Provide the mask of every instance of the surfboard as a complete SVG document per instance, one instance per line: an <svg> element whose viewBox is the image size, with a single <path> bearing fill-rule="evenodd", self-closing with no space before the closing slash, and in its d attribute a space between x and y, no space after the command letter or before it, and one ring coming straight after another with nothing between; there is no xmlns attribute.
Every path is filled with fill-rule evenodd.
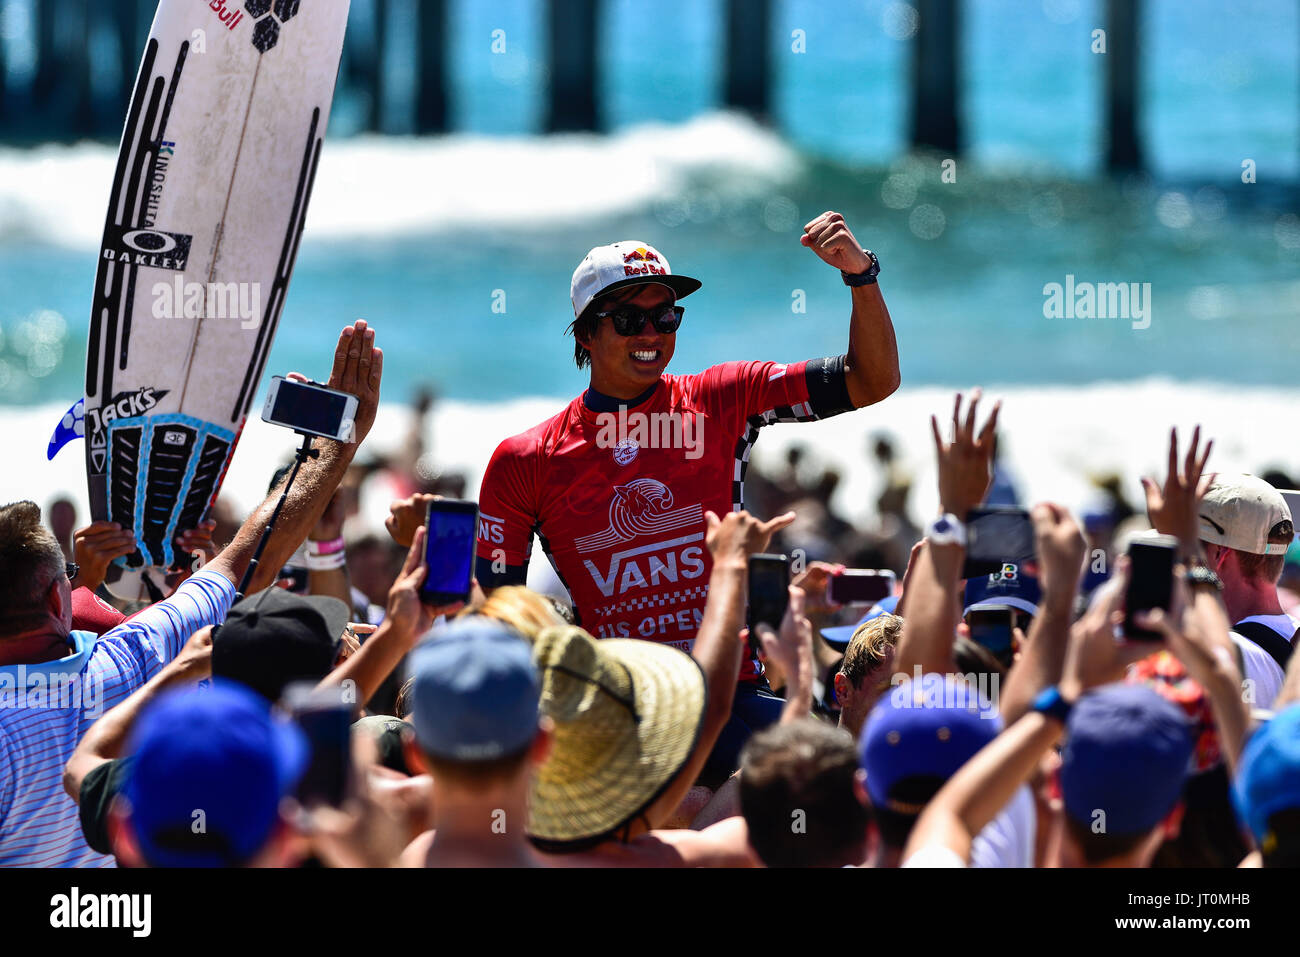
<svg viewBox="0 0 1300 957"><path fill-rule="evenodd" d="M138 549L110 572L109 587L124 598L156 598L179 532L199 525L215 502L264 369L278 327L299 246L333 96L350 0L160 0L125 120L97 268L87 353L83 424L91 515L135 530Z"/></svg>

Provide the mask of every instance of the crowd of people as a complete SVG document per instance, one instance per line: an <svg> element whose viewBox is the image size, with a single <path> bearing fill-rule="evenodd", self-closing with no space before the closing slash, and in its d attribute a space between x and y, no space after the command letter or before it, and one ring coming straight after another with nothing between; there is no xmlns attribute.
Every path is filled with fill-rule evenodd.
<svg viewBox="0 0 1300 957"><path fill-rule="evenodd" d="M463 484L423 468L418 439L380 473L355 462L375 418L385 357L364 320L341 331L328 384L358 397L354 443L320 440L287 491L283 471L273 476L266 500L238 525L220 513L178 541L201 560L175 569L163 601L125 607L102 587L113 561L134 549L132 531L101 521L72 532L65 507L46 515L30 500L0 507L0 865L126 866L891 867L1287 866L1300 861L1300 672L1290 651L1300 620L1283 576L1296 552L1292 514L1281 492L1255 475L1208 469L1213 442L1169 433L1165 474L1144 479L1145 509L1132 509L1113 488L1107 506L1079 517L1050 500L1028 509L1033 556L1007 555L994 574L967 574L968 517L982 505L1015 503L1014 485L996 463L998 404L980 421L980 393L956 397L949 422L932 418L941 514L918 529L907 519L907 485L886 439L872 441L885 478L876 530L860 532L827 508L839 476L808 478L793 455L785 472L751 482L751 511L740 498L751 435L770 421L807 421L881 401L897 387L896 358L863 370L864 342L894 342L874 278L880 265L830 212L806 226L805 245L843 272L854 301L848 356L796 365L726 364L697 376L661 378L691 280L672 275L661 253L634 243L638 261L660 264L636 283L607 282L630 259L624 244L594 249L573 279L578 366L593 365L592 389L553 421L503 443L484 477L475 580L467 600L436 606L424 601L427 509L439 494L464 495ZM654 401L665 393L741 430L743 449L722 448L715 464L727 487L676 500L665 484L621 485L594 506L577 480L651 451L574 445L597 398ZM746 628L752 556L798 549L811 558L793 570L783 619ZM1146 612L1128 608L1132 545L1153 534L1176 549L1165 600ZM829 587L850 563L897 571L895 593L868 605L836 606ZM325 754L295 702L322 695L345 704L351 730L336 754ZM343 536L368 476L392 491L384 535ZM531 534L537 531L572 600L529 590L525 575ZM616 566L660 547L634 544L645 535L677 535L634 576ZM316 774L332 759L342 768L336 794ZM265 533L263 552L244 596L235 594ZM569 460L557 477L536 450ZM573 580L585 563L600 593ZM739 396L734 414L716 396Z"/></svg>

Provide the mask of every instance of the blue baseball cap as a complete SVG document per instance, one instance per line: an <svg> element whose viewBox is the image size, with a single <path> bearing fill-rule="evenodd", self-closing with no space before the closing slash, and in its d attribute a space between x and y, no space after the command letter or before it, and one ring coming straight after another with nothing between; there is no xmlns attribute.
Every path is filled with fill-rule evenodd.
<svg viewBox="0 0 1300 957"><path fill-rule="evenodd" d="M833 647L840 651L845 650L858 628L862 625L884 614L894 614L900 596L888 596L870 607L861 619L853 625L835 626L820 629L820 634L825 641Z"/></svg>
<svg viewBox="0 0 1300 957"><path fill-rule="evenodd" d="M130 803L133 827L144 859L154 867L231 867L244 865L265 845L278 818L280 801L290 793L307 764L308 748L304 735L291 721L272 716L268 701L241 685L215 678L210 688L169 691L144 711L134 729L128 751L133 757L123 793Z"/></svg>
<svg viewBox="0 0 1300 957"><path fill-rule="evenodd" d="M411 720L420 749L432 757L458 761L489 760L522 751L538 733L540 682L530 645L517 631L496 620L470 615L437 630L411 653L410 670L413 677Z"/></svg>
<svg viewBox="0 0 1300 957"><path fill-rule="evenodd" d="M1014 608L1033 616L1038 615L1038 604L1041 599L1041 589L1037 578L1025 571L1023 567L1013 562L1005 562L997 572L968 579L966 583L963 616L973 611L991 611Z"/></svg>
<svg viewBox="0 0 1300 957"><path fill-rule="evenodd" d="M896 796L896 786L907 778L930 777L945 781L1001 731L1002 724L997 712L976 687L954 677L931 673L895 686L875 705L864 726L859 745L859 761L866 774L866 787L874 807L917 815L924 805Z"/></svg>
<svg viewBox="0 0 1300 957"><path fill-rule="evenodd" d="M1300 807L1300 704L1292 704L1280 711L1269 721L1251 735L1244 748L1233 789L1233 799L1238 814L1262 848L1268 831L1268 819L1276 812Z"/></svg>
<svg viewBox="0 0 1300 957"><path fill-rule="evenodd" d="M1104 812L1106 833L1129 835L1150 830L1170 812L1181 794L1193 752L1194 740L1189 722L1181 710L1152 689L1143 685L1111 684L1083 695L1072 709L1067 723L1060 775L1066 813L1076 822L1091 825L1097 812Z"/></svg>

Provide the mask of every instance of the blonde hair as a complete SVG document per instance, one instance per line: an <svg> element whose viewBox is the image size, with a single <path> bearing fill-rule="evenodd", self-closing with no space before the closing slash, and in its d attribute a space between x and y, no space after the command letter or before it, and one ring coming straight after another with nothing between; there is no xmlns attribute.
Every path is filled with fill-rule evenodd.
<svg viewBox="0 0 1300 957"><path fill-rule="evenodd" d="M902 630L903 618L890 613L885 613L857 627L846 649L843 661L839 670L856 688L865 677L884 664L889 651L896 646Z"/></svg>
<svg viewBox="0 0 1300 957"><path fill-rule="evenodd" d="M514 628L526 637L531 643L541 631L549 627L562 626L566 624L548 598L523 586L513 585L496 588L482 605L472 610L467 609L460 614L477 614L502 622Z"/></svg>

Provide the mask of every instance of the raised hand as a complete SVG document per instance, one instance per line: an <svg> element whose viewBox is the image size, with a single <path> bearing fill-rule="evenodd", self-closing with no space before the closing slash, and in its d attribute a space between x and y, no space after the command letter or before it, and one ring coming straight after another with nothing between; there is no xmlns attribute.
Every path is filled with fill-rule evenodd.
<svg viewBox="0 0 1300 957"><path fill-rule="evenodd" d="M1168 454L1167 475L1162 486L1153 479L1143 476L1142 483L1146 496L1148 517L1153 527L1159 532L1177 537L1186 555L1199 553L1199 503L1214 480L1214 474L1205 475L1204 469L1213 445L1213 440L1208 440L1198 455L1200 425L1195 428L1180 472L1179 465L1177 428L1171 428Z"/></svg>
<svg viewBox="0 0 1300 957"><path fill-rule="evenodd" d="M930 417L937 455L940 502L943 510L964 521L969 510L979 505L985 498L991 485L994 438L1001 402L996 402L986 423L977 434L975 429L977 409L982 393L978 388L973 391L964 421L961 414L962 394L956 394L952 418L952 442L945 443L941 436L936 416Z"/></svg>
<svg viewBox="0 0 1300 957"><path fill-rule="evenodd" d="M1034 506L1030 513L1038 559L1038 572L1044 595L1059 598L1068 606L1073 599L1086 554L1086 544L1080 527L1067 509L1054 503L1041 503Z"/></svg>
<svg viewBox="0 0 1300 957"><path fill-rule="evenodd" d="M872 265L872 261L855 238L839 212L827 211L804 226L804 234L799 238L802 245L813 250L823 261L847 273L856 274L864 272Z"/></svg>
<svg viewBox="0 0 1300 957"><path fill-rule="evenodd" d="M100 520L75 531L73 538L74 560L81 569L72 587L84 587L94 590L103 582L109 565L115 558L131 554L136 548L135 536L130 529L124 529L117 523Z"/></svg>
<svg viewBox="0 0 1300 957"><path fill-rule="evenodd" d="M1125 555L1117 561L1115 575L1099 589L1090 608L1072 629L1060 689L1063 696L1070 701L1076 700L1080 694L1096 686L1121 680L1128 666L1163 649L1162 643L1124 640L1121 632L1124 615L1123 604L1131 567Z"/></svg>
<svg viewBox="0 0 1300 957"><path fill-rule="evenodd" d="M795 518L795 512L788 512L763 523L745 511L731 512L721 519L711 511L705 511L707 530L706 542L716 561L726 558L738 559L745 563L750 555L763 552L776 532L792 523Z"/></svg>
<svg viewBox="0 0 1300 957"><path fill-rule="evenodd" d="M392 539L398 544L405 547L410 545L417 529L426 522L429 504L442 496L417 492L408 498L396 500L390 504L390 514L385 520L385 526Z"/></svg>
<svg viewBox="0 0 1300 957"><path fill-rule="evenodd" d="M367 327L367 321L358 319L353 325L342 330L336 348L333 367L327 384L331 388L357 396L358 406L356 411L353 441L358 445L364 440L373 424L378 407L383 365L383 351L374 345L375 331Z"/></svg>

